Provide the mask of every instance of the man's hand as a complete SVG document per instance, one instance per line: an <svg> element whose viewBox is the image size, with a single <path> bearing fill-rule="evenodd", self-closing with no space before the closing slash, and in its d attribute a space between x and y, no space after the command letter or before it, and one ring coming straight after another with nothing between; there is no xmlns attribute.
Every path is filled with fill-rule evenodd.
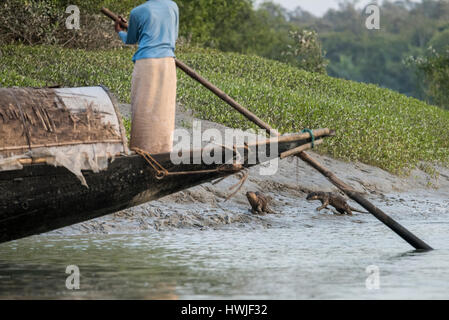
<svg viewBox="0 0 449 320"><path fill-rule="evenodd" d="M115 31L117 32L124 31L127 29L123 27L122 26L120 22L127 23L127 20L121 16L118 16L120 20L120 21L116 21L115 24Z"/></svg>

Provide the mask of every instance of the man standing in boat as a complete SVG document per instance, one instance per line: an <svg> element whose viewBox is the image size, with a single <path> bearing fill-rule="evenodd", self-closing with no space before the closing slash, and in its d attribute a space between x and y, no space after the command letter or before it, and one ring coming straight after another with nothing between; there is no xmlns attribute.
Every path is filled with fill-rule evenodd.
<svg viewBox="0 0 449 320"><path fill-rule="evenodd" d="M170 0L150 0L131 10L127 33L117 21L114 28L125 44L138 44L138 48L132 59L135 65L132 77L131 94L132 125L130 147L142 149L152 154L167 152L171 152L173 147L173 134L175 126L176 92L176 68L174 59L175 44L178 36L179 24L179 12L176 3Z"/></svg>

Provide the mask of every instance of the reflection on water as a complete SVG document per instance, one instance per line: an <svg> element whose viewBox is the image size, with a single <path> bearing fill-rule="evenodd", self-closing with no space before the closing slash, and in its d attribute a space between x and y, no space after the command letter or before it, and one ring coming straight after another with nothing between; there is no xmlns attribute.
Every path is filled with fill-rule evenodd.
<svg viewBox="0 0 449 320"><path fill-rule="evenodd" d="M309 211L299 212L294 207L286 208L283 216L269 216L275 227L266 229L258 226L229 227L218 230L178 230L162 232L148 232L131 235L47 236L37 236L0 245L0 298L28 298L89 299L93 298L162 299L344 299L363 299L418 298L449 299L449 257L448 232L449 212L427 210L425 214L411 212L398 205L392 215L438 250L428 252L411 251L409 246L370 215L358 215L353 217L337 216L314 212L312 204ZM77 265L81 271L80 290L66 290L65 281L68 276L65 272L67 265ZM367 290L365 284L367 278L366 267L372 265L379 266L380 290Z"/></svg>

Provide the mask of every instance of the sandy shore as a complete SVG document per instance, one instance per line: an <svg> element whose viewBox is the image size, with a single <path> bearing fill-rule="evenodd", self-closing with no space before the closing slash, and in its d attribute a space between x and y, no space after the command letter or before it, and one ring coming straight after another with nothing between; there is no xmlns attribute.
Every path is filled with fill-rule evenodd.
<svg viewBox="0 0 449 320"><path fill-rule="evenodd" d="M215 185L208 183L168 196L162 199L96 219L55 231L52 233L61 234L109 233L127 233L148 230L163 230L179 228L210 228L248 226L253 227L270 227L274 222L271 215L265 216L255 216L249 213L249 206L245 196L246 191L260 191L272 197L272 208L281 215L284 207L294 207L310 211L311 205L304 198L309 191L338 191L327 179L299 159L295 158L280 160L277 174L269 176L261 176L258 167L249 170L249 177L242 189L232 198L225 202L226 196L230 193L229 188L239 180L235 177L230 177ZM430 196L443 199L449 199L449 168L438 167L439 177L433 177L420 170L415 170L407 177L398 177L378 168L359 163L348 163L311 152L319 161L329 168L340 178L358 190L365 193L368 199L391 206L396 202L407 202L403 199L425 199ZM191 114L178 107L176 123L176 127L191 130L193 118ZM226 127L209 121L201 121L201 131L213 128L223 131ZM129 116L129 105L121 105L120 109L124 116ZM357 205L351 202L352 207Z"/></svg>

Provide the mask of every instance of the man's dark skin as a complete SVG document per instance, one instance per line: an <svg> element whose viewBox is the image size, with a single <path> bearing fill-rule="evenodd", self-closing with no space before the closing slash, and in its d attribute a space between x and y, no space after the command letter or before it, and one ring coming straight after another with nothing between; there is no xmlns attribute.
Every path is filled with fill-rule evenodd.
<svg viewBox="0 0 449 320"><path fill-rule="evenodd" d="M126 31L126 29L122 27L122 26L119 21L116 21L115 24L115 32ZM127 24L128 23L126 19L121 16L118 16L121 21L122 22Z"/></svg>
<svg viewBox="0 0 449 320"><path fill-rule="evenodd" d="M266 213L274 213L268 206L270 199L270 198L266 196L259 192L247 192L246 195L249 202L252 208L251 211L254 214L264 215Z"/></svg>
<svg viewBox="0 0 449 320"><path fill-rule="evenodd" d="M310 201L315 200L321 200L322 205L315 210L319 211L325 208L329 205L333 206L338 212L338 214L345 214L352 215L352 211L356 212L367 213L359 210L348 205L346 199L338 194L330 192L312 192L307 196L306 200Z"/></svg>

